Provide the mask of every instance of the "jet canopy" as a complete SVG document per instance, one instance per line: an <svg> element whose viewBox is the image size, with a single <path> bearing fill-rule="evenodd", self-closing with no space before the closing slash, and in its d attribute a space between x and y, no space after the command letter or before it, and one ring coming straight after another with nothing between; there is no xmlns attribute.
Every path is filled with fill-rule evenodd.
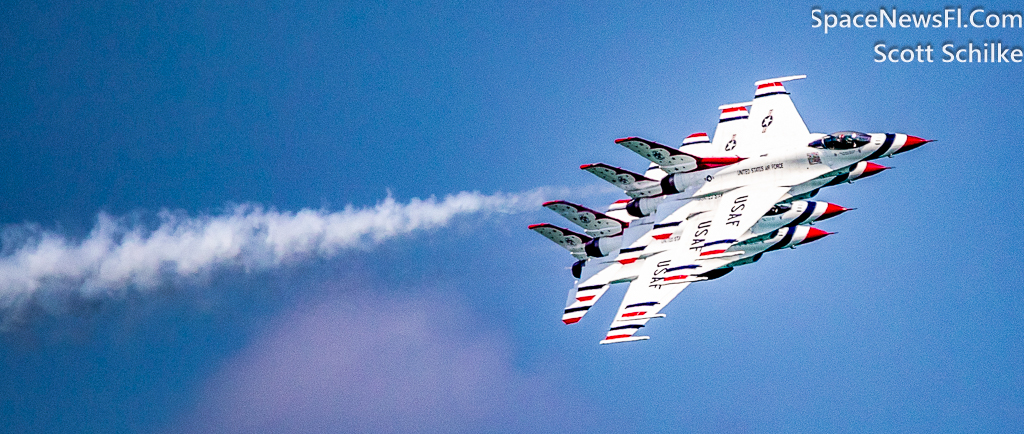
<svg viewBox="0 0 1024 434"><path fill-rule="evenodd" d="M768 216L772 216L782 214L792 209L792 204L777 204L771 208L765 215Z"/></svg>
<svg viewBox="0 0 1024 434"><path fill-rule="evenodd" d="M817 148L821 148L833 150L844 150L857 148L865 145L869 143L871 139L870 135L863 133L852 131L840 131L826 136L812 142L808 146Z"/></svg>

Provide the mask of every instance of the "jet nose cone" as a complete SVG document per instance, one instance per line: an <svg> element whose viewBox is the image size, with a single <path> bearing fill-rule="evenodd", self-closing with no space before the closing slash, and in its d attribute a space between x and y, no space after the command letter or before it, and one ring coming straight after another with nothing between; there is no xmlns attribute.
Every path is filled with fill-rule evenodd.
<svg viewBox="0 0 1024 434"><path fill-rule="evenodd" d="M882 171L890 169L890 167L883 166L872 162L867 162L866 166L863 173L860 177L865 177L873 175L878 173Z"/></svg>
<svg viewBox="0 0 1024 434"><path fill-rule="evenodd" d="M924 139L915 136L907 135L907 139L903 146L893 155L904 152L905 152L916 148L926 143L932 142L929 140Z"/></svg>
<svg viewBox="0 0 1024 434"><path fill-rule="evenodd" d="M806 237L800 244L806 244L815 241L824 237L833 234L813 227L810 228Z"/></svg>
<svg viewBox="0 0 1024 434"><path fill-rule="evenodd" d="M829 202L823 215L817 219L819 221L834 217L840 214L850 210L850 209L837 205L830 203Z"/></svg>
<svg viewBox="0 0 1024 434"><path fill-rule="evenodd" d="M926 143L931 142L931 140L924 139L914 136L908 135L906 143L905 142L904 147L916 147Z"/></svg>

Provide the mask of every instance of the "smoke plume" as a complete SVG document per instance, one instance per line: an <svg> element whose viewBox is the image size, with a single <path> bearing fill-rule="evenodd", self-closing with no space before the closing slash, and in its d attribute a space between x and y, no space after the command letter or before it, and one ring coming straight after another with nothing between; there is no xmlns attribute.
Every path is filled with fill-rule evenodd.
<svg viewBox="0 0 1024 434"><path fill-rule="evenodd" d="M0 254L0 308L7 308L35 292L50 287L69 289L81 295L133 287L141 289L151 288L170 279L201 275L219 267L240 267L249 271L265 269L312 257L329 258L343 250L365 248L413 231L443 227L458 215L478 213L511 213L535 208L545 193L544 189L518 194L463 192L442 198L414 199L401 204L389 196L374 207L358 208L350 205L339 211L305 209L295 212L284 212L249 204L236 206L220 215L187 216L182 213L159 212L159 225L128 224L126 219L100 214L96 225L86 238L77 241L34 225L6 226L0 239L3 248Z"/></svg>

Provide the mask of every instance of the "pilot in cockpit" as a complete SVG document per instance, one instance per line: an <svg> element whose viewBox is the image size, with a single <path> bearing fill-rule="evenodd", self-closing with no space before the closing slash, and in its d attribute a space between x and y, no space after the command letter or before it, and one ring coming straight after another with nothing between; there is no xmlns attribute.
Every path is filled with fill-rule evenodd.
<svg viewBox="0 0 1024 434"><path fill-rule="evenodd" d="M868 144L871 140L871 136L867 134L853 131L840 131L826 136L812 142L808 146L817 148L821 148L833 150L841 150L854 149Z"/></svg>

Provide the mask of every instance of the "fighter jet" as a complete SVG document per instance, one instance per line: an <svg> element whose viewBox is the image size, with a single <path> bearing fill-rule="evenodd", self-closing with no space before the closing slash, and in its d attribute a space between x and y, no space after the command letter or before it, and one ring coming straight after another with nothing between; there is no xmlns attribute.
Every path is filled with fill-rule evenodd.
<svg viewBox="0 0 1024 434"><path fill-rule="evenodd" d="M658 312L691 283L720 278L737 266L755 263L764 253L821 239L830 233L806 225L840 214L848 209L824 202L807 200L824 188L878 173L886 168L868 160L895 155L929 142L906 134L867 134L849 131L830 134L812 134L806 128L782 83L805 77L795 76L758 81L753 102L723 105L713 140L701 132L687 137L679 150L634 136L615 141L652 162L644 175L600 163L580 167L621 188L630 198L614 203L604 215L563 201L544 204L595 235L591 237L570 232L555 232L547 225L530 226L569 249L579 260L572 268L578 281L570 292L562 320L568 324L577 322L613 283L631 282L603 344L648 339L634 334L651 319L665 316ZM591 245L591 253L571 243ZM599 220L603 226L592 226Z"/></svg>
<svg viewBox="0 0 1024 434"><path fill-rule="evenodd" d="M843 132L828 135L808 133L781 83L801 76L769 80L756 83L758 87L749 117L756 121L761 113L765 113L760 123L747 122L749 127L736 136L748 147L764 153L721 169L691 195L690 199L714 198L716 203L706 220L698 228L689 248L664 250L648 258L637 279L632 282L615 320L622 321L641 303L645 309L644 320L655 314L688 283L714 277L715 271L743 264L746 258L755 258L751 247L777 241L750 237L750 230L771 210L780 204L797 197L813 196L819 188L868 172L868 160L896 154L920 146L928 141L903 134L870 134ZM635 340L631 333L626 337L614 322L611 331L603 343ZM792 229L788 243L793 244L794 238L817 239L825 235ZM662 291L666 278L675 285L674 291ZM683 189L693 185L685 181L679 183ZM662 183L672 185L674 180L667 177ZM655 299L634 303L629 302L645 298Z"/></svg>

